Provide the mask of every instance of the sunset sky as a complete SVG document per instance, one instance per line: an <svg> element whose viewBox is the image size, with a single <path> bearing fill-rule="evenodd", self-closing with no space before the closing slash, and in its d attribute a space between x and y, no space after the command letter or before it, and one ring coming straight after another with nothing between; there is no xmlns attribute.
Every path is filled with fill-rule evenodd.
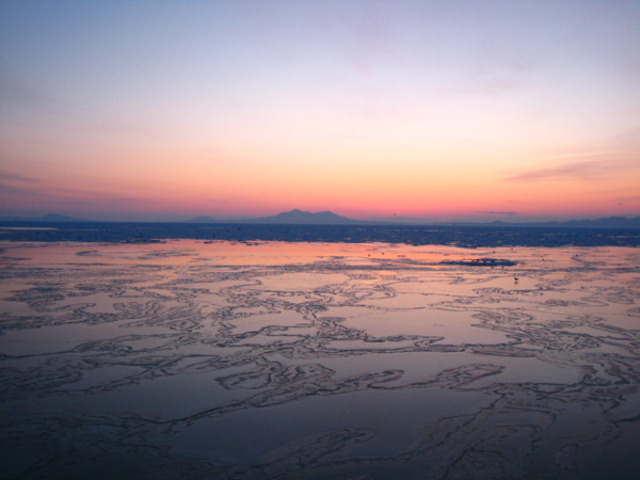
<svg viewBox="0 0 640 480"><path fill-rule="evenodd" d="M523 219L640 215L640 1L567 1L355 1L15 1L0 2L0 216L34 216L52 212L85 218L135 220L179 220L201 215L217 217L271 215L294 208L313 211L326 210L356 218L397 216L436 219Z"/></svg>

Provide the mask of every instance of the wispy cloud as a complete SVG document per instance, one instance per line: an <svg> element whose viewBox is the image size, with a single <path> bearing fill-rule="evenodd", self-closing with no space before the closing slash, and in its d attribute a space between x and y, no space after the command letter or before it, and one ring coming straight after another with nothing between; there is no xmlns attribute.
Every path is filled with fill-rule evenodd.
<svg viewBox="0 0 640 480"><path fill-rule="evenodd" d="M11 172L0 170L0 181L18 182L25 183L38 183L42 181L36 178L23 175Z"/></svg>
<svg viewBox="0 0 640 480"><path fill-rule="evenodd" d="M608 159L606 160L596 160L580 161L568 163L554 167L543 168L532 170L509 176L505 180L509 182L523 182L540 181L554 179L573 179L585 181L591 181L600 179L621 173L638 167L637 163L624 159Z"/></svg>
<svg viewBox="0 0 640 480"><path fill-rule="evenodd" d="M38 179L24 181L24 183L38 183L38 185L20 184L16 185L11 182L4 183L0 181L0 195L9 195L22 197L39 198L49 202L53 202L65 200L76 202L93 203L106 201L120 203L132 203L140 199L132 197L128 198L113 194L100 192L88 189L86 190L46 185ZM16 177L22 177L17 174ZM28 177L23 178L28 179Z"/></svg>
<svg viewBox="0 0 640 480"><path fill-rule="evenodd" d="M13 195L32 197L43 197L42 193L33 190L28 188L11 185L0 183L0 197L5 196Z"/></svg>
<svg viewBox="0 0 640 480"><path fill-rule="evenodd" d="M597 140L588 144L558 146L536 152L544 159L548 166L518 173L507 174L505 180L511 182L521 182L540 181L552 179L569 179L585 181L596 181L622 175L640 175L640 128L622 130L617 134Z"/></svg>

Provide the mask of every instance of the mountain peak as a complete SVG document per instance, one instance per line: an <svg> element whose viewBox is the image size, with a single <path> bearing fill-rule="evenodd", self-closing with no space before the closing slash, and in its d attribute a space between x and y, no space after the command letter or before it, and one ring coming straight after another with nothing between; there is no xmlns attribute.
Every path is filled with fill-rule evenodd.
<svg viewBox="0 0 640 480"><path fill-rule="evenodd" d="M293 224L313 224L317 225L328 224L357 224L362 222L338 215L330 211L312 212L304 211L296 208L287 212L283 212L273 216L255 219L255 223L270 223Z"/></svg>

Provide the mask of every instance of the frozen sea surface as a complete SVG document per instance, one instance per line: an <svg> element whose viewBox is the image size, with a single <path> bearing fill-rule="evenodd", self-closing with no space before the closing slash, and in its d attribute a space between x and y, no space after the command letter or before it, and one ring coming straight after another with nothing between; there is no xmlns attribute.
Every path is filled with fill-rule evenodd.
<svg viewBox="0 0 640 480"><path fill-rule="evenodd" d="M451 246L412 246L381 243L300 243L177 240L153 244L47 243L4 243L0 255L0 478L207 479L472 479L499 478L636 479L640 465L640 249L621 247L515 247L463 249ZM497 259L500 263L476 265L483 258Z"/></svg>
<svg viewBox="0 0 640 480"><path fill-rule="evenodd" d="M640 228L576 228L543 226L471 225L353 225L241 224L153 223L91 222L0 222L0 241L15 241L60 242L69 241L92 242L146 242L167 239L186 239L244 241L331 242L360 243L375 242L417 245L452 245L471 248L497 246L640 246Z"/></svg>

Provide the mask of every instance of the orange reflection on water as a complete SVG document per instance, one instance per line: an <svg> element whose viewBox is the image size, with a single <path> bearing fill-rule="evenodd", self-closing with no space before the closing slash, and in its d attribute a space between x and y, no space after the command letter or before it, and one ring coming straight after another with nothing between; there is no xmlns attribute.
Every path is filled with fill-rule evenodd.
<svg viewBox="0 0 640 480"><path fill-rule="evenodd" d="M444 260L458 260L465 257L460 248L444 246L427 246L417 247L399 244L395 245L376 243L301 243L261 241L239 242L191 240L184 239L157 243L108 244L100 243L46 243L26 242L18 244L8 242L0 246L4 248L10 248L12 258L21 258L23 263L52 264L60 263L85 264L97 263L119 265L126 264L135 260L138 264L167 265L173 266L203 262L224 265L271 265L293 263L306 263L322 260L338 259L349 264L354 264L372 260L384 260L392 262L404 262L437 263ZM34 248L38 251L37 260L33 258Z"/></svg>

